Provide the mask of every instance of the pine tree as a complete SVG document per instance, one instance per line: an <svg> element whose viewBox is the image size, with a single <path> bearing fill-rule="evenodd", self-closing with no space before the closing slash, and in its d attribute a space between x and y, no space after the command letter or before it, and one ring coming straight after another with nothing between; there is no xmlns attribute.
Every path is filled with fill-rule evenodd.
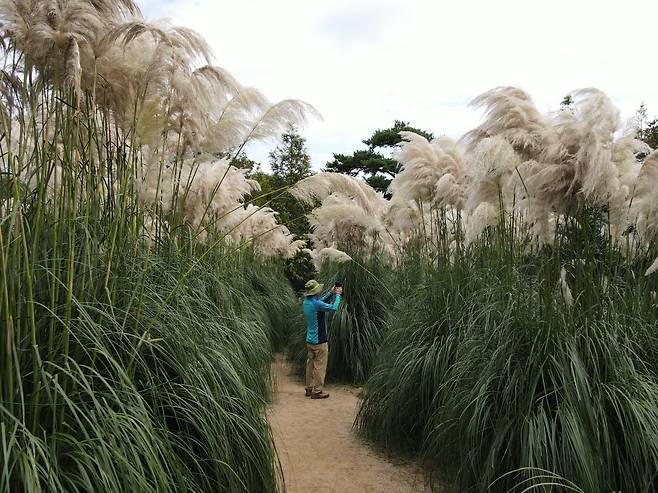
<svg viewBox="0 0 658 493"><path fill-rule="evenodd" d="M269 157L273 175L281 179L287 184L291 185L302 179L311 175L311 166L310 157L306 148L306 140L298 133L294 127L290 127L290 131L282 135L282 143L269 153Z"/></svg>
<svg viewBox="0 0 658 493"><path fill-rule="evenodd" d="M326 171L342 173L352 176L363 176L374 189L385 193L399 170L399 165L390 155L393 148L401 142L400 131L410 131L422 135L431 141L433 137L431 133L412 127L408 123L397 120L391 128L376 130L371 137L362 142L369 147L365 150L357 150L352 155L334 154L334 160L326 164Z"/></svg>

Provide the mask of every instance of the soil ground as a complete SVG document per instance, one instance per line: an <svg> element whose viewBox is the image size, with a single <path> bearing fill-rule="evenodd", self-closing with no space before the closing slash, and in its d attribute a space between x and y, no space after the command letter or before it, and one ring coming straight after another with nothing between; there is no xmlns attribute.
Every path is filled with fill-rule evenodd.
<svg viewBox="0 0 658 493"><path fill-rule="evenodd" d="M293 376L289 366L283 357L278 357L273 368L276 391L268 415L285 478L286 491L290 493L400 493L429 491L425 486L421 472L412 466L404 464L394 464L373 450L353 433L352 427L358 407L358 388L330 385L324 390L330 393L330 399L315 400L305 397L303 383Z"/></svg>

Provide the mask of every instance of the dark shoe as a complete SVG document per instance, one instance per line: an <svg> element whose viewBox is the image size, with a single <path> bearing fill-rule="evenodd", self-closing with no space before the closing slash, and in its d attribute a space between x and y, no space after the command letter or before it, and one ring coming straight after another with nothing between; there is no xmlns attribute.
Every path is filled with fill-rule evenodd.
<svg viewBox="0 0 658 493"><path fill-rule="evenodd" d="M305 391L305 396L308 397L312 396L312 389L310 388L306 388Z"/></svg>
<svg viewBox="0 0 658 493"><path fill-rule="evenodd" d="M329 394L324 392L315 392L311 394L311 399L324 399L329 398Z"/></svg>

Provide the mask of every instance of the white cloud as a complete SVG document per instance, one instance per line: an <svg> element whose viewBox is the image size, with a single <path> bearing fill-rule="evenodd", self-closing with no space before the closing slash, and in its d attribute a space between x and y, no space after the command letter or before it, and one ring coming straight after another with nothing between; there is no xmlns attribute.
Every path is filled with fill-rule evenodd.
<svg viewBox="0 0 658 493"><path fill-rule="evenodd" d="M651 113L658 115L657 69L652 65L654 44L652 31L644 26L658 13L658 5L645 0L628 0L623 3L600 0L556 0L549 2L466 0L459 2L438 2L431 0L333 0L319 3L306 0L242 0L238 2L218 2L214 0L150 0L139 2L148 17L169 17L176 23L196 29L208 39L217 54L217 63L230 70L242 83L260 88L272 99L301 98L316 106L324 116L324 121L312 124L305 132L315 168L320 168L334 152L351 153L374 129L390 126L395 119L407 120L417 127L457 137L477 123L479 115L467 108L467 102L480 93L497 85L520 85L532 95L541 110L555 109L565 94L573 89L595 86L607 92L627 117L645 100ZM258 160L266 160L266 150L262 146L251 151Z"/></svg>
<svg viewBox="0 0 658 493"><path fill-rule="evenodd" d="M393 2L361 1L357 6L353 3L346 3L330 11L316 22L317 34L326 37L327 42L334 43L352 49L356 46L384 42L394 28L400 25L404 11Z"/></svg>

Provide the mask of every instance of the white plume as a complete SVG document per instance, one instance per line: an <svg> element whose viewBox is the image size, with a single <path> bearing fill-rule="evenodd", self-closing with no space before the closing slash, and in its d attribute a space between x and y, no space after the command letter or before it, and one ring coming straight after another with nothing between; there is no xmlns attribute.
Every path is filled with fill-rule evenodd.
<svg viewBox="0 0 658 493"><path fill-rule="evenodd" d="M574 301L573 296L566 279L567 274L566 270L563 266L560 274L560 278L559 285L561 294L563 302L569 307L573 306Z"/></svg>
<svg viewBox="0 0 658 493"><path fill-rule="evenodd" d="M389 190L396 200L435 203L440 207L451 206L458 208L463 208L465 181L463 157L455 142L448 138L438 138L430 142L424 137L415 133L405 131L400 133L402 141L398 149L393 156L401 165L401 170L392 181Z"/></svg>
<svg viewBox="0 0 658 493"><path fill-rule="evenodd" d="M313 250L305 249L304 251L309 255L316 270L320 271L322 267L325 263L343 263L351 261L352 259L347 253L333 248L323 248L319 250Z"/></svg>

